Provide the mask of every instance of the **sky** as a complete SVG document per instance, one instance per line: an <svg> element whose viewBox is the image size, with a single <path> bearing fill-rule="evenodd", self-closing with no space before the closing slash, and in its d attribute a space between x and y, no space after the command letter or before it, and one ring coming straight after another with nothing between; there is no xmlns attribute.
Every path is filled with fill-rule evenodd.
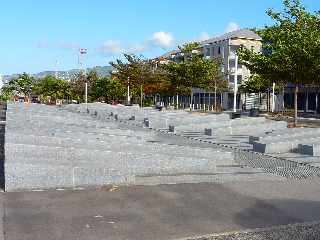
<svg viewBox="0 0 320 240"><path fill-rule="evenodd" d="M1 32L0 37L0 74L9 74L25 72L32 73L48 70L65 70L78 68L78 56L79 48L87 48L87 54L83 61L86 67L109 65L109 62L121 57L123 53L133 53L149 58L161 55L187 41L196 40L202 40L241 28L259 27L273 23L265 13L266 9L271 8L278 10L282 9L282 0L230 0L226 1L216 0L112 0L21 0L1 0L0 23ZM306 8L311 11L320 10L320 0L301 0Z"/></svg>

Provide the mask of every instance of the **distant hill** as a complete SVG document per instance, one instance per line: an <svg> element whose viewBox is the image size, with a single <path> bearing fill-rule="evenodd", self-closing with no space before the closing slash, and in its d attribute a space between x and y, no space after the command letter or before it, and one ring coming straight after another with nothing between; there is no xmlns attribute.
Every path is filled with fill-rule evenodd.
<svg viewBox="0 0 320 240"><path fill-rule="evenodd" d="M70 69L72 70L64 71L57 71L59 72L51 71L46 71L40 72L36 74L30 74L37 79L39 79L49 75L54 76L57 74L59 78L61 78L67 80L71 79L82 70L79 69ZM113 68L110 66L94 66L96 67L86 69L86 72L90 72L91 70L95 70L98 74L101 77L110 76L110 70L111 72ZM3 80L3 82L6 82L13 78L18 77L18 74L13 74L11 75L6 75L2 76Z"/></svg>

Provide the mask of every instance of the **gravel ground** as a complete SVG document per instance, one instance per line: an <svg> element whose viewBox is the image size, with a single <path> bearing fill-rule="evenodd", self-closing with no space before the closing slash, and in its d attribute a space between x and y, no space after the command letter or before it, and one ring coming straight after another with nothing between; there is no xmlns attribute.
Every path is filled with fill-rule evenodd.
<svg viewBox="0 0 320 240"><path fill-rule="evenodd" d="M312 223L294 224L276 227L261 229L245 231L245 232L225 234L220 235L206 236L202 237L190 238L184 240L303 240L320 239L320 222L314 222Z"/></svg>

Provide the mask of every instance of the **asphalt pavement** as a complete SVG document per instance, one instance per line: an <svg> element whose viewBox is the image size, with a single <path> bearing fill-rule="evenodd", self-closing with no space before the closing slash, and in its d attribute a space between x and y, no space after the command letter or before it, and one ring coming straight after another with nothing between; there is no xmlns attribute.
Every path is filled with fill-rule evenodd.
<svg viewBox="0 0 320 240"><path fill-rule="evenodd" d="M319 180L308 180L296 181L248 181L242 182L185 184L150 186L114 187L110 186L98 189L57 190L38 192L16 192L0 194L0 212L3 217L0 226L2 240L56 240L60 239L95 240L108 239L112 240L127 239L139 240L190 239L194 236L200 236L210 234L220 234L228 232L246 231L248 229L265 228L283 225L316 221L320 221L320 201Z"/></svg>

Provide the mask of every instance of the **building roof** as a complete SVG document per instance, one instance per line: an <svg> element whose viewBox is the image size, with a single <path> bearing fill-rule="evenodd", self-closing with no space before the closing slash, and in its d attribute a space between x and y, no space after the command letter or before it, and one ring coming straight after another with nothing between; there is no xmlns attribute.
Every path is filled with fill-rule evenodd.
<svg viewBox="0 0 320 240"><path fill-rule="evenodd" d="M258 40L262 40L262 39L259 35L252 31L248 29L241 29L235 31L229 32L217 37L211 38L207 40L201 42L201 45L210 44L210 43L214 43L225 40L236 38L241 38Z"/></svg>
<svg viewBox="0 0 320 240"><path fill-rule="evenodd" d="M170 56L176 54L180 52L180 50L173 50L171 51L170 51L158 57L159 58L167 58L172 57Z"/></svg>
<svg viewBox="0 0 320 240"><path fill-rule="evenodd" d="M248 29L241 29L235 31L229 32L217 37L211 38L207 40L200 42L200 46L203 46L209 44L214 43L225 40L237 38L247 39L251 39L261 41L262 39L259 35L252 31ZM181 52L180 50L172 50L156 58L157 59L166 59L171 58L172 55L175 55Z"/></svg>

